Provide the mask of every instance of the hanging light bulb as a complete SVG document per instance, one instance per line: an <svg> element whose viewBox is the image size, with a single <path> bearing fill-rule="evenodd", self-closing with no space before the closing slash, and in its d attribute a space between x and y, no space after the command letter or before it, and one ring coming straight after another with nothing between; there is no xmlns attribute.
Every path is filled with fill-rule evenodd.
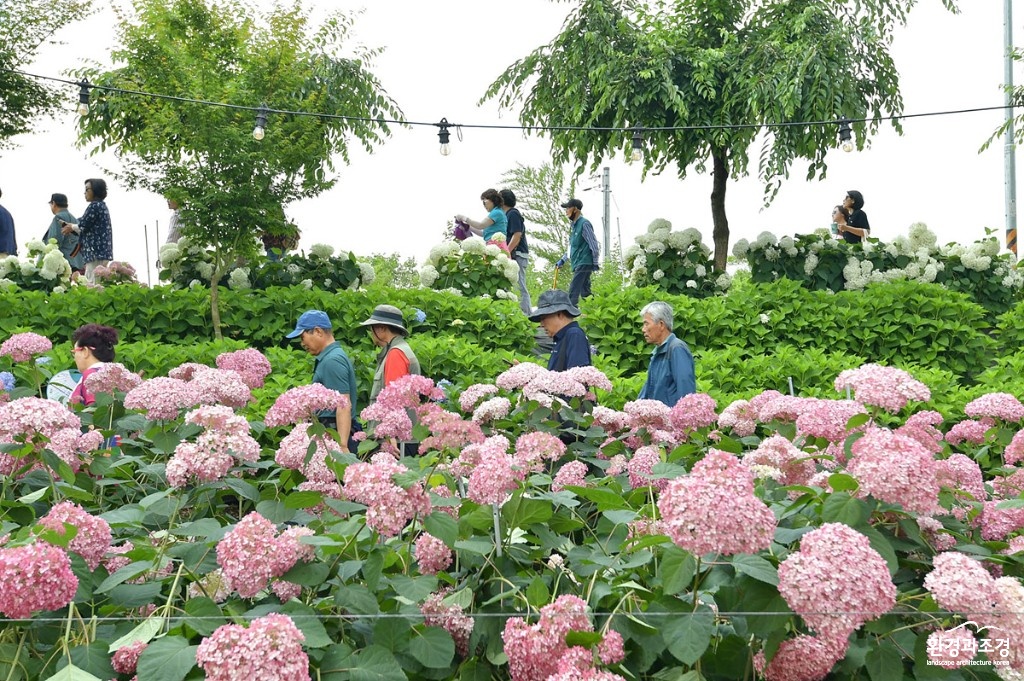
<svg viewBox="0 0 1024 681"><path fill-rule="evenodd" d="M848 153L853 151L854 145L852 139L852 131L850 125L850 120L845 116L839 119L839 137L843 151Z"/></svg>
<svg viewBox="0 0 1024 681"><path fill-rule="evenodd" d="M261 104L256 117L256 123L252 133L254 139L260 141L264 139L267 122L268 110L266 104Z"/></svg>
<svg viewBox="0 0 1024 681"><path fill-rule="evenodd" d="M77 113L81 116L87 116L90 110L89 101L90 103L90 85L86 79L78 83L80 87L79 102L77 109Z"/></svg>
<svg viewBox="0 0 1024 681"><path fill-rule="evenodd" d="M440 144L440 152L442 156L446 156L450 155L450 148L449 141L450 139L449 124L446 118L442 118L440 122L437 124L439 128L438 136Z"/></svg>
<svg viewBox="0 0 1024 681"><path fill-rule="evenodd" d="M635 126L632 138L632 154L631 159L635 162L641 161L643 157L643 139L642 128Z"/></svg>

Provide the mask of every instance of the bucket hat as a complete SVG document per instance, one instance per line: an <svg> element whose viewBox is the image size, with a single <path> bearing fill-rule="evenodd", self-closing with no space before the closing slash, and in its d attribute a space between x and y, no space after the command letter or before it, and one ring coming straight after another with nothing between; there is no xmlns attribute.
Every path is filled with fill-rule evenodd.
<svg viewBox="0 0 1024 681"><path fill-rule="evenodd" d="M576 317L581 314L580 309L572 304L567 293L562 290L555 289L543 292L539 297L537 307L533 309L531 313L528 317L529 321L539 322L542 317L561 311L565 312L572 317Z"/></svg>
<svg viewBox="0 0 1024 681"><path fill-rule="evenodd" d="M404 319L401 310L393 305L377 305L369 318L359 324L360 326L385 325L396 329L404 335L408 335L408 331L404 325Z"/></svg>

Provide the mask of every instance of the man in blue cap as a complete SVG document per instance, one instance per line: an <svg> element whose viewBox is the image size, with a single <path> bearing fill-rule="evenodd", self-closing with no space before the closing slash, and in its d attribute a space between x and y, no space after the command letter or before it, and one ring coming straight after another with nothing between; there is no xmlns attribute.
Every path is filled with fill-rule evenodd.
<svg viewBox="0 0 1024 681"><path fill-rule="evenodd" d="M344 451L355 451L358 445L351 437L362 429L354 416L357 412L356 390L357 386L353 364L338 342L334 339L331 320L325 312L318 310L309 310L300 315L295 329L286 336L290 339L301 338L301 346L315 358L312 382L349 396L351 406L343 410L320 412L319 419L325 426L337 429Z"/></svg>

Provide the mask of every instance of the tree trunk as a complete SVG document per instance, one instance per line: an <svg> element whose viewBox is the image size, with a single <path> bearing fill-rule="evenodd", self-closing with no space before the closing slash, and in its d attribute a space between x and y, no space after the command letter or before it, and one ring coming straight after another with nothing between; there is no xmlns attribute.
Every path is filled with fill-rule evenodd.
<svg viewBox="0 0 1024 681"><path fill-rule="evenodd" d="M729 170L724 150L716 150L712 152L713 158L713 188L711 196L711 204L714 228L713 232L714 254L714 269L719 272L725 272L729 251L729 229L725 206L725 199Z"/></svg>
<svg viewBox="0 0 1024 681"><path fill-rule="evenodd" d="M223 340L221 326L221 321L219 307L219 292L220 268L216 267L210 281L210 292L211 318L215 340Z"/></svg>

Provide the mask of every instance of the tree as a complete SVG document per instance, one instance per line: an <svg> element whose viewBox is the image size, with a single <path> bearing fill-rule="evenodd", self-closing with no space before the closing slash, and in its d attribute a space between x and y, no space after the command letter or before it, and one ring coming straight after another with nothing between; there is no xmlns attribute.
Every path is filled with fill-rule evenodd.
<svg viewBox="0 0 1024 681"><path fill-rule="evenodd" d="M92 10L92 0L35 0L31 2L0 2L0 91L3 95L0 99L0 148L11 147L10 138L31 131L33 122L40 114L53 113L62 102L72 101L69 92L13 71L19 70L33 61L41 47L60 29L74 21L88 16Z"/></svg>
<svg viewBox="0 0 1024 681"><path fill-rule="evenodd" d="M509 188L516 194L517 204L527 226L527 241L531 253L552 264L568 252L570 225L559 206L576 191L576 176L567 177L563 167L548 162L538 167L527 166L520 164L502 174L501 186Z"/></svg>
<svg viewBox="0 0 1024 681"><path fill-rule="evenodd" d="M749 147L762 135L757 171L765 186L765 203L771 202L796 159L808 160L807 179L826 176L825 153L838 145L837 126L830 123L844 117L853 119L857 147L863 149L886 115L902 113L899 78L889 52L894 28L904 24L913 0L862 0L854 4L838 0L673 0L648 4L634 0L584 0L555 39L510 66L487 90L483 100L496 98L505 109L521 103L520 121L524 126L548 128L555 163L575 162L596 169L605 156L631 152L634 129L643 127L644 172L660 172L673 162L682 180L691 167L698 172L713 171L711 202L716 269L724 269L728 254L729 230L725 204L727 181L749 173ZM807 121L826 121L817 125L785 125ZM955 0L942 0L953 11Z"/></svg>
<svg viewBox="0 0 1024 681"><path fill-rule="evenodd" d="M390 132L383 118L397 118L401 113L366 66L378 52L356 47L353 57L339 57L353 17L334 13L319 27L313 26L300 0L289 5L278 4L262 15L234 0L206 4L206 0L135 0L134 12L119 12L119 45L111 57L122 66L108 71L82 71L96 85L93 112L80 120L79 145L91 145L93 153L112 147L124 167L117 173L131 188L143 187L180 201L183 236L213 251L214 267L210 283L214 335L221 337L217 290L220 279L240 260L255 256L258 236L265 234L285 238L295 235L296 227L287 220L283 209L292 200L314 196L333 186L334 154L348 162L350 137L369 150ZM255 108L263 103L280 112L266 114L265 139L254 139ZM117 90L132 90L163 95L154 98Z"/></svg>

